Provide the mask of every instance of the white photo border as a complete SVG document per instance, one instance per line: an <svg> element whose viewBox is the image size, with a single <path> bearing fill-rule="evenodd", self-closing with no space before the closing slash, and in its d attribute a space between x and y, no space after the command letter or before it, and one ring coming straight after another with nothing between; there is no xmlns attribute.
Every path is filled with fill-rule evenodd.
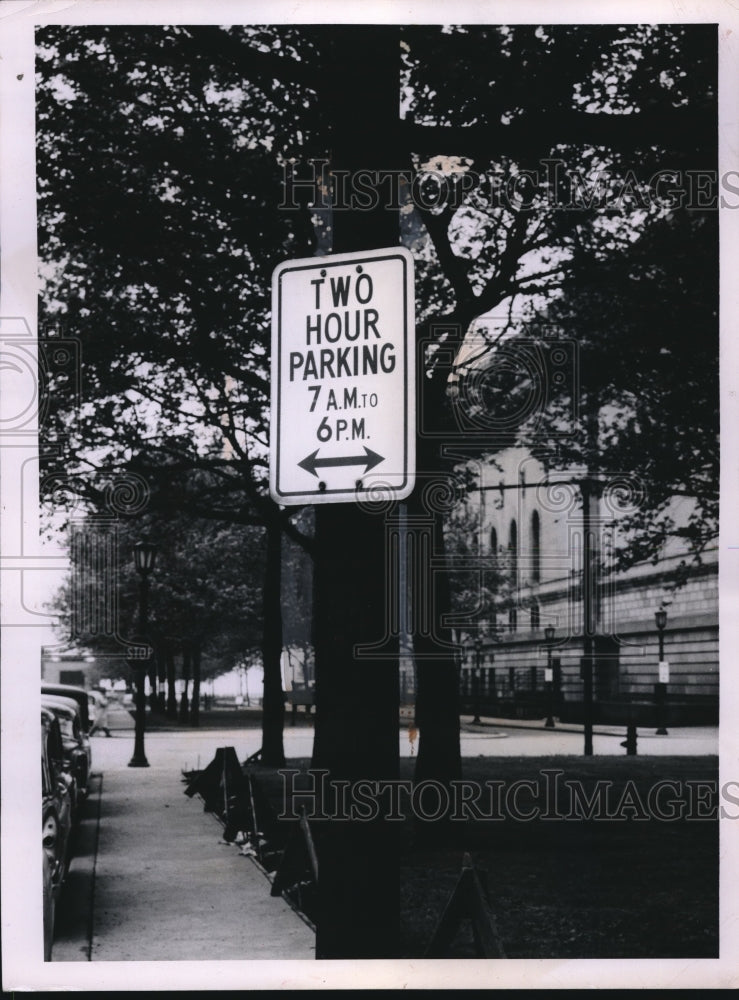
<svg viewBox="0 0 739 1000"><path fill-rule="evenodd" d="M726 988L739 984L739 906L736 885L739 868L739 846L732 823L721 823L720 959L714 960L561 960L337 962L210 962L42 963L41 956L41 877L36 836L40 787L36 728L27 724L37 691L43 618L24 604L24 574L58 572L58 553L48 554L37 539L38 497L24 481L22 494L14 477L35 444L26 439L11 447L1 444L3 618L2 645L2 914L3 986L7 991L80 990L402 988ZM0 5L0 232L2 236L0 323L22 323L35 336L37 305L34 134L34 27L45 24L406 23L448 23L450 6L437 0L312 2L202 0L77 0L73 3L13 0ZM739 778L738 688L732 681L733 656L739 643L739 519L733 516L739 494L739 399L736 321L739 316L739 211L721 209L721 401L722 405L720 571L720 784ZM719 173L739 168L739 8L728 0L676 4L663 0L640 2L504 2L461 0L453 6L454 23L718 23L720 48ZM13 617L19 607L27 617L17 624ZM16 405L6 397L0 406Z"/></svg>

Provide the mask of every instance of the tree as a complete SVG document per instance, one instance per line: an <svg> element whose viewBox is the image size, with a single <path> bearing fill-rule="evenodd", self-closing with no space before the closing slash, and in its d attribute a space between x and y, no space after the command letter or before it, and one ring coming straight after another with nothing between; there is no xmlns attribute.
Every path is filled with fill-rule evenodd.
<svg viewBox="0 0 739 1000"><path fill-rule="evenodd" d="M462 642L477 638L494 640L498 634L496 614L512 597L514 591L508 559L504 555L490 557L487 553L484 527L482 523L480 505L475 502L475 486L471 483L468 493L460 497L446 520L445 529L445 548L448 560L450 581L450 603L453 627Z"/></svg>
<svg viewBox="0 0 739 1000"><path fill-rule="evenodd" d="M314 240L309 218L273 212L281 177L275 154L264 155L277 138L290 146L307 98L290 30L271 34L247 28L46 29L40 32L38 121L39 241L46 279L40 316L45 325L62 325L81 341L85 404L71 415L65 398L55 395L45 429L46 444L59 446L58 465L46 460L48 479L61 471L79 492L95 499L95 480L106 468L135 469L153 486L156 509L250 525L266 525L271 537L291 525L266 496L269 273L278 256L311 252ZM279 613L270 606L265 651L265 724L273 735L280 727L283 706L279 674ZM265 734L267 756L278 765L284 757L280 742ZM274 548L264 592L276 601ZM273 73L279 67L298 81L276 82Z"/></svg>
<svg viewBox="0 0 739 1000"><path fill-rule="evenodd" d="M149 608L150 638L157 658L165 662L180 650L188 665L184 677L194 680L191 703L183 698L182 715L197 724L200 657L212 658L221 670L229 669L246 656L261 652L263 637L263 618L259 597L265 557L264 531L254 528L197 520L181 516L176 518L147 515L113 522L81 524L76 529L88 543L92 529L108 537L118 570L119 580L103 579L112 568L86 545L70 545L71 576L58 595L53 609L64 624L67 639L113 658L116 665L138 632L139 581L132 564L133 545L146 536L159 546L154 570L151 576ZM112 626L107 635L100 632L98 615L84 614L85 607L108 599L115 588L116 605L104 611Z"/></svg>
<svg viewBox="0 0 739 1000"><path fill-rule="evenodd" d="M331 174L318 180L314 202L302 188L300 211L281 209L286 160L331 159L330 113L340 95L331 86L335 27L179 28L46 28L40 31L39 168L40 241L47 277L41 316L63 320L82 341L88 404L70 430L61 411L57 424L80 471L93 453L109 464L141 469L177 509L247 523L291 524L265 500L268 280L275 261L329 246L340 209L336 175L332 221L321 188L332 188ZM451 363L476 318L500 309L515 329L516 309L544 310L563 284L594 265L626 258L637 234L655 226L669 211L653 188L658 169L680 173L715 166L716 35L711 25L563 26L406 27L395 32L402 62L399 74L392 58L374 65L372 81L380 93L397 86L400 113L369 114L368 122L391 162L378 165L397 179L397 198L371 164L383 202L400 215L402 231L418 259L419 339L427 342L418 385L423 417L418 450L419 470L429 478L447 476L452 461L442 446L460 427L448 390ZM453 778L460 770L454 657L419 673L420 775ZM205 485L184 494L172 486L183 470L207 469ZM368 33L361 26L342 37L358 53ZM443 515L437 515L435 551L443 552ZM428 637L416 636L416 653L423 662ZM473 453L486 446L480 434L466 442ZM359 209L350 216L358 235L364 219ZM424 513L421 490L409 506Z"/></svg>
<svg viewBox="0 0 739 1000"><path fill-rule="evenodd" d="M599 266L626 267L637 236L661 229L676 197L694 208L696 200L685 177L697 170L716 177L716 38L711 26L530 26L405 30L405 118L401 133L415 153L414 168L426 170L440 195L414 207L428 239L418 236L416 251L422 261L422 335L429 341L428 365L419 387L425 424L419 443L419 469L440 470L439 443L459 440L460 424L468 431L467 450L472 456L520 441L515 424L477 424L467 411L476 394L463 384L461 392L449 396L450 363L476 320L496 310L502 317L495 336L483 349L491 355L500 337L522 331L521 315L542 314L553 324L557 306L547 306L563 288L574 291ZM452 775L458 750L453 729L452 664L419 691L421 734L417 775ZM717 455L713 432L690 434L688 414L681 472L691 480L688 490L705 495L704 460L695 461L700 450ZM489 414L516 408L515 380L506 375L488 380L489 395L481 402ZM650 469L664 479L659 489L648 494L640 512L645 529L677 484L656 461ZM536 440L550 465L564 462L565 450L551 454L557 414L552 406L548 433ZM615 338L601 341L599 365L606 366L627 355ZM579 399L585 419L575 434L588 435L596 411L591 398ZM714 392L709 370L716 357L708 347L699 399ZM663 428L655 393L642 396L642 413L657 405L651 419ZM690 286L683 281L670 289L677 313ZM639 448L621 435L620 468ZM647 367L639 384L664 376L664 367ZM706 267L715 278L715 247L709 235ZM586 346L588 328L584 311L574 336ZM659 185L668 175L677 192L666 200ZM449 67L442 87L430 67ZM481 358L467 382L480 379ZM709 282L700 294L710 296L714 289ZM663 518L661 540L671 528ZM571 307L581 299L573 294L567 298ZM583 369L581 384L590 390Z"/></svg>
<svg viewBox="0 0 739 1000"><path fill-rule="evenodd" d="M552 404L534 434L523 432L551 467L580 467L597 476L628 472L638 481L641 503L619 523L624 542L615 553L620 567L659 557L667 538L680 538L696 559L717 534L719 487L718 302L718 231L716 215L677 210L655 224L621 256L581 268L577 277L564 284L561 297L548 308L543 321L577 339L580 350L580 408L593 414L593 436L581 433L554 449L549 434L565 407L573 405L572 390L552 393Z"/></svg>

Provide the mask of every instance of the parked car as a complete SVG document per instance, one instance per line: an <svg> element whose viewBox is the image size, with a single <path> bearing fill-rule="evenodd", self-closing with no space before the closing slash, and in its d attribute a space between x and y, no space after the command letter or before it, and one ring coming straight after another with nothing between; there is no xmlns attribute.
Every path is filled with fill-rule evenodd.
<svg viewBox="0 0 739 1000"><path fill-rule="evenodd" d="M43 902L44 958L48 961L51 957L56 906L68 870L72 824L71 776L65 769L63 744L59 722L55 714L42 706L41 711L42 824L42 878Z"/></svg>
<svg viewBox="0 0 739 1000"><path fill-rule="evenodd" d="M46 681L42 681L41 690L42 694L46 694L70 698L78 702L80 710L80 716L83 732L89 733L91 722L89 711L89 703L87 690L81 687L71 685L51 683Z"/></svg>
<svg viewBox="0 0 739 1000"><path fill-rule="evenodd" d="M64 697L42 694L41 699L42 706L51 710L58 720L61 734L63 757L70 774L74 780L72 796L75 816L82 801L88 794L92 760L92 755L89 737L83 732L78 704L75 700Z"/></svg>
<svg viewBox="0 0 739 1000"><path fill-rule="evenodd" d="M44 961L50 961L52 956L55 920L56 900L51 865L47 851L43 844L43 833L42 835L42 861L43 937Z"/></svg>

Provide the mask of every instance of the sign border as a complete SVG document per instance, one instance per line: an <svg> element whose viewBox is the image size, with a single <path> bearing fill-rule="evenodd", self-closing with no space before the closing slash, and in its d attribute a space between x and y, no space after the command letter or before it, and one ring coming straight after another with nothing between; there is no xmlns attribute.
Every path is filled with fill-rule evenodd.
<svg viewBox="0 0 739 1000"><path fill-rule="evenodd" d="M274 269L272 277L272 310L269 487L271 498L281 506L367 501L372 501L374 493L381 493L381 499L403 500L409 496L415 486L416 414L415 331L414 315L415 307L414 257L406 247L398 246L371 250L296 259L283 262ZM404 398L405 419L403 449L404 470L402 482L396 486L391 481L371 483L368 488L341 489L280 492L280 469L281 429L283 425L281 379L284 361L282 354L282 277L289 273L393 259L399 259L403 268L403 341L402 350L405 367Z"/></svg>

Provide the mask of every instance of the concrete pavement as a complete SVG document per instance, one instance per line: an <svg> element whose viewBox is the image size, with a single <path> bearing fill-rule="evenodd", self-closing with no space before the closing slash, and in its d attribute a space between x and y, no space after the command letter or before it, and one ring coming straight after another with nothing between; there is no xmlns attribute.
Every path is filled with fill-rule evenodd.
<svg viewBox="0 0 739 1000"><path fill-rule="evenodd" d="M461 718L461 741L463 757L480 755L517 756L584 755L584 730L582 725L559 722L555 717L555 728L544 727L544 720L516 720L481 717L477 725L470 715ZM717 755L719 751L719 727L703 726L670 728L667 735L657 736L654 727L637 727L637 756L694 756ZM593 730L593 756L623 756L627 751L620 745L626 738L626 726L594 725Z"/></svg>
<svg viewBox="0 0 739 1000"><path fill-rule="evenodd" d="M147 734L148 768L128 768L134 744L129 713L110 712L111 738L93 737L93 789L79 833L79 841L58 919L52 961L117 961L299 959L314 959L314 932L283 898L270 897L270 884L265 874L237 846L223 842L221 825L202 809L201 801L185 796L182 769L197 763L188 746L187 734ZM207 739L198 743L203 766L209 762ZM214 748L228 744L218 732L208 734Z"/></svg>

